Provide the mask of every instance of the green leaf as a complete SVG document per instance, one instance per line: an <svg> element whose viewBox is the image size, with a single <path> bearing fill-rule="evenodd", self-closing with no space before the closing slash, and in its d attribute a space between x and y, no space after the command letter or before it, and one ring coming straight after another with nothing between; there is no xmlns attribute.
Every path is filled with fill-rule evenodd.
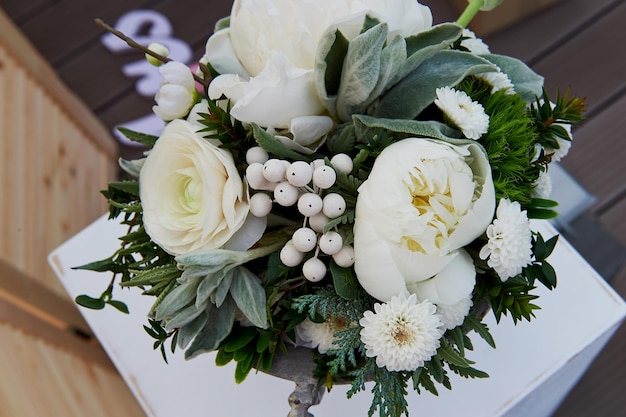
<svg viewBox="0 0 626 417"><path fill-rule="evenodd" d="M387 36L388 30L387 24L379 24L359 35L349 42L348 49L343 65L341 80L337 97L336 108L339 119L345 122L349 120L353 112L353 107L360 105L366 101L377 84L380 71L381 52Z"/></svg>
<svg viewBox="0 0 626 417"><path fill-rule="evenodd" d="M513 84L516 93L520 94L525 101L530 102L542 96L543 86L544 79L533 71L523 62L515 58L507 56L492 54L487 55L482 55L482 57L496 65L506 74Z"/></svg>
<svg viewBox="0 0 626 417"><path fill-rule="evenodd" d="M408 58L392 82L394 84L405 77L421 65L425 61L433 56L440 51L446 49L456 41L461 35L463 30L460 26L450 23L445 23L435 26L428 30L409 37L405 39L406 45L406 54Z"/></svg>
<svg viewBox="0 0 626 417"><path fill-rule="evenodd" d="M137 160L126 160L122 158L119 158L118 161L119 166L127 173L133 177L138 178L140 174L141 169L146 158L144 158Z"/></svg>
<svg viewBox="0 0 626 417"><path fill-rule="evenodd" d="M95 310L100 310L104 308L106 303L102 298L94 298L87 295L80 295L75 298L75 302L80 305L87 308Z"/></svg>
<svg viewBox="0 0 626 417"><path fill-rule="evenodd" d="M438 355L444 360L449 363L459 367L467 367L471 366L474 362L467 360L463 355L452 348L449 344L445 343L446 344L442 344L438 351Z"/></svg>
<svg viewBox="0 0 626 417"><path fill-rule="evenodd" d="M177 340L177 344L181 349L185 349L189 344L199 333L204 327L208 319L207 315L203 312L190 322L179 328L178 332L176 333L178 337Z"/></svg>
<svg viewBox="0 0 626 417"><path fill-rule="evenodd" d="M225 345L223 346L223 350L227 352L234 352L241 349L252 341L258 333L255 327L239 327L237 333L233 332L227 340Z"/></svg>
<svg viewBox="0 0 626 417"><path fill-rule="evenodd" d="M530 206L537 208L553 208L558 206L560 204L556 201L548 199L536 198L532 198L530 202Z"/></svg>
<svg viewBox="0 0 626 417"><path fill-rule="evenodd" d="M225 16L227 17L220 18L216 23L214 27L214 32L216 32L220 30L225 29L230 27L230 16Z"/></svg>
<svg viewBox="0 0 626 417"><path fill-rule="evenodd" d="M488 326L481 322L479 318L478 318L472 314L470 314L465 318L464 325L465 326L479 334L480 337L488 343L491 347L495 349L496 345L494 340L489 331Z"/></svg>
<svg viewBox="0 0 626 417"><path fill-rule="evenodd" d="M253 122L252 127L254 138L258 145L271 154L278 157L297 161L300 160L309 160L304 156L290 149L276 138L254 123Z"/></svg>
<svg viewBox="0 0 626 417"><path fill-rule="evenodd" d="M171 317L165 317L163 321L165 325L168 329L174 329L182 327L190 323L198 317L204 312L206 308L209 303L208 299L207 301L200 305L193 304L189 305L173 314Z"/></svg>
<svg viewBox="0 0 626 417"><path fill-rule="evenodd" d="M319 42L315 70L316 83L319 89L325 93L321 95L323 100L328 100L336 95L339 89L343 64L348 48L349 42L341 32L335 26L335 30L328 30Z"/></svg>
<svg viewBox="0 0 626 417"><path fill-rule="evenodd" d="M224 366L231 362L233 360L233 356L232 352L227 352L222 349L218 351L215 360L216 366Z"/></svg>
<svg viewBox="0 0 626 417"><path fill-rule="evenodd" d="M527 215L529 219L536 219L547 220L552 219L558 217L558 212L553 210L528 208L530 209L525 210L527 211Z"/></svg>
<svg viewBox="0 0 626 417"><path fill-rule="evenodd" d="M235 268L233 278L230 289L230 293L237 306L246 317L249 320L257 327L262 328L266 328L268 324L267 320L266 303L266 297L264 289L259 278L254 274L244 267L239 267Z"/></svg>
<svg viewBox="0 0 626 417"><path fill-rule="evenodd" d="M151 147L155 144L158 139L158 136L151 135L139 132L134 131L130 129L122 127L117 127L118 131L124 135L125 137L134 142L142 144L146 146Z"/></svg>
<svg viewBox="0 0 626 417"><path fill-rule="evenodd" d="M219 309L212 304L208 304L207 315L208 319L203 329L198 334L193 341L191 345L185 352L185 359L189 360L200 354L215 351L223 340L230 334L234 323L236 308L232 298L228 297Z"/></svg>
<svg viewBox="0 0 626 417"><path fill-rule="evenodd" d="M72 269L77 270L88 270L97 272L101 272L110 271L118 265L111 257L105 259L96 261L76 267L72 267Z"/></svg>
<svg viewBox="0 0 626 417"><path fill-rule="evenodd" d="M168 281L180 277L181 271L176 266L175 264L166 264L168 265L159 266L143 271L132 271L135 275L133 278L120 284L122 286L135 286L154 285L163 281Z"/></svg>
<svg viewBox="0 0 626 417"><path fill-rule="evenodd" d="M179 311L183 309L191 303L195 301L198 287L201 281L199 278L193 278L185 281L175 288L167 295L156 309L155 314L155 319L159 321L168 318L170 318Z"/></svg>
<svg viewBox="0 0 626 417"><path fill-rule="evenodd" d="M251 370L254 357L253 353L249 353L244 360L238 362L235 371L235 382L238 384L242 383L246 378Z"/></svg>
<svg viewBox="0 0 626 417"><path fill-rule="evenodd" d="M120 301L116 300L111 300L107 301L107 303L115 308L119 311L126 314L129 314L129 310L127 305L124 303Z"/></svg>
<svg viewBox="0 0 626 417"><path fill-rule="evenodd" d="M134 196L139 196L139 182L134 180L130 181L121 181L111 182L108 184L109 188L127 193Z"/></svg>
<svg viewBox="0 0 626 417"><path fill-rule="evenodd" d="M541 268L544 279L539 279L547 288L551 289L557 286L557 276L555 271L553 267L547 262L543 262Z"/></svg>
<svg viewBox="0 0 626 417"><path fill-rule="evenodd" d="M488 61L470 53L459 51L446 50L439 52L423 63L383 95L372 113L374 117L401 119L414 119L427 107L435 101L437 88L456 85L466 77L470 75L483 72L493 71L497 68Z"/></svg>
<svg viewBox="0 0 626 417"><path fill-rule="evenodd" d="M353 270L352 268L344 268L339 266L331 259L329 263L334 287L337 294L347 300L353 300L357 298L359 294L359 285Z"/></svg>
<svg viewBox="0 0 626 417"><path fill-rule="evenodd" d="M403 137L423 137L443 140L457 144L462 136L460 132L442 123L435 121L425 121L379 118L362 115L355 115L353 117L356 134L359 138L367 136L370 129L383 129L388 132L398 134Z"/></svg>

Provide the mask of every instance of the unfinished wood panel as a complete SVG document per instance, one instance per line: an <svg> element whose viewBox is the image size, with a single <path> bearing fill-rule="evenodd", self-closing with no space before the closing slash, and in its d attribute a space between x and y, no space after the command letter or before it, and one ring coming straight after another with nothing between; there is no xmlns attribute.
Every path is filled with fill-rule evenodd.
<svg viewBox="0 0 626 417"><path fill-rule="evenodd" d="M626 159L626 146L624 146L624 132L626 132L626 119L623 112L626 107L626 96L624 96L607 109L592 119L587 121L582 127L575 132L571 150L563 161L563 165L587 190L599 199L591 210L602 207L613 199L626 192L626 171L623 164Z"/></svg>
<svg viewBox="0 0 626 417"><path fill-rule="evenodd" d="M64 296L64 290L46 263L47 254L66 239L80 230L106 210L106 201L97 194L116 173L115 161L107 156L103 158L96 146L88 140L89 134L78 128L72 120L8 54L0 48L0 59L3 63L0 94L0 113L4 114L1 129L3 162L0 179L3 189L3 200L1 217L2 238L0 242L0 256L24 273Z"/></svg>
<svg viewBox="0 0 626 417"><path fill-rule="evenodd" d="M117 373L91 362L87 362L76 356L48 344L40 339L27 334L0 321L0 366L3 376L0 380L0 417L43 417L48 416L81 417L87 416L94 417L137 417L145 415L138 404Z"/></svg>

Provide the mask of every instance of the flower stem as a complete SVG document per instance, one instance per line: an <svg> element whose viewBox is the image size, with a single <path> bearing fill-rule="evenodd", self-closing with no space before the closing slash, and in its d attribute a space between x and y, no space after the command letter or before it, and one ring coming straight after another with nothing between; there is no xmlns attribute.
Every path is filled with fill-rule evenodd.
<svg viewBox="0 0 626 417"><path fill-rule="evenodd" d="M470 0L468 5L456 22L459 25L466 28L468 25L484 4L484 0Z"/></svg>
<svg viewBox="0 0 626 417"><path fill-rule="evenodd" d="M109 32L116 36L125 42L131 47L151 56L160 61L166 63L172 61L172 59L161 55L151 50L145 46L138 43L134 40L123 33L117 30L98 18L96 18L95 21L96 25ZM203 85L206 85L206 81L197 75L192 73L195 80L196 81Z"/></svg>

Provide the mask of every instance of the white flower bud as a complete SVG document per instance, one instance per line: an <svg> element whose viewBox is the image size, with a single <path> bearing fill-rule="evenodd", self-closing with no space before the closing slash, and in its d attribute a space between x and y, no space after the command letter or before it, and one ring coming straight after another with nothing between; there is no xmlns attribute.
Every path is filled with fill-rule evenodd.
<svg viewBox="0 0 626 417"><path fill-rule="evenodd" d="M354 263L354 250L352 246L348 245L344 245L338 252L332 255L333 259L338 266L346 268L352 266Z"/></svg>
<svg viewBox="0 0 626 417"><path fill-rule="evenodd" d="M319 246L321 251L328 255L334 255L342 249L343 245L343 240L342 236L338 233L334 231L329 231L321 236L319 240Z"/></svg>
<svg viewBox="0 0 626 417"><path fill-rule="evenodd" d="M294 267L300 264L304 258L304 254L296 249L293 244L290 239L280 251L280 259L283 264L289 267Z"/></svg>
<svg viewBox="0 0 626 417"><path fill-rule="evenodd" d="M250 197L249 203L250 207L249 209L252 214L257 217L264 217L268 215L271 211L272 207L272 201L269 195L262 193L256 193Z"/></svg>
<svg viewBox="0 0 626 417"><path fill-rule="evenodd" d="M300 196L298 200L298 210L303 216L308 217L314 216L322 211L323 203L322 199L319 195L312 193L305 193Z"/></svg>
<svg viewBox="0 0 626 417"><path fill-rule="evenodd" d="M167 47L161 44L157 43L152 43L148 45L148 49L153 52L157 53L163 57L167 58L169 54L169 51ZM163 62L150 54L146 53L145 56L146 60L152 65L156 67L163 65Z"/></svg>
<svg viewBox="0 0 626 417"><path fill-rule="evenodd" d="M301 187L307 185L311 181L313 173L312 167L307 163L303 161L296 161L290 165L286 172L286 178L289 183L297 187Z"/></svg>
<svg viewBox="0 0 626 417"><path fill-rule="evenodd" d="M334 155L331 159L331 165L339 171L348 174L352 171L353 167L353 160L349 155L342 153Z"/></svg>
<svg viewBox="0 0 626 417"><path fill-rule="evenodd" d="M295 231L292 238L292 243L295 248L301 252L305 253L311 251L316 247L317 243L317 237L315 231L307 227L303 227Z"/></svg>
<svg viewBox="0 0 626 417"><path fill-rule="evenodd" d="M313 174L313 184L318 187L322 189L327 189L334 185L336 180L336 173L333 168L325 165L315 168Z"/></svg>
<svg viewBox="0 0 626 417"><path fill-rule="evenodd" d="M321 260L316 257L314 257L307 260L303 265L303 274L306 279L312 282L317 282L321 280L325 277L327 270L326 266Z"/></svg>
<svg viewBox="0 0 626 417"><path fill-rule="evenodd" d="M269 157L268 153L264 149L259 146L249 148L246 154L246 161L248 164L257 163L263 164L268 161Z"/></svg>
<svg viewBox="0 0 626 417"><path fill-rule="evenodd" d="M287 182L282 182L275 187L274 192L274 197L277 203L284 207L288 207L294 205L298 201L299 193L298 189L293 186Z"/></svg>
<svg viewBox="0 0 626 417"><path fill-rule="evenodd" d="M328 217L332 219L336 218L344 214L346 207L346 203L344 199L340 194L334 193L330 193L324 197L323 202L323 207L322 212Z"/></svg>

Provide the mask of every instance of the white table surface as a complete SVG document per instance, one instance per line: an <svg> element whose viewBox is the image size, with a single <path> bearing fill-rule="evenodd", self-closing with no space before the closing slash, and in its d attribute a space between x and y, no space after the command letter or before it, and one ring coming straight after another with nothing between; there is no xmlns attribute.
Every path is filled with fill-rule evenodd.
<svg viewBox="0 0 626 417"><path fill-rule="evenodd" d="M626 304L591 268L562 237L550 259L558 274L558 288L552 292L542 289L537 291L541 308L532 323L521 322L515 327L507 316L498 326L490 313L487 322L498 347L494 351L478 337L473 337L475 348L469 355L478 368L490 374L490 378L482 380L467 380L451 375L453 391L441 387L439 398L427 393L419 395L411 391L409 395L409 410L412 416L447 417L462 415L470 417L513 416L537 417L549 414L619 325L626 312ZM254 372L239 386L234 383L234 365L215 367L213 354L202 355L190 361L185 361L181 351L169 356L169 365L164 363L159 352L151 350L153 341L141 327L147 323L145 316L154 298L140 295L139 291L118 288L114 296L130 305L131 315L125 315L110 307L97 311L80 308L82 313L148 416L153 417L209 417L286 416L289 411L287 398L295 386L290 382ZM118 247L117 237L124 234L124 228L103 217L50 254L49 262L72 298L82 293L97 296L108 286L111 275L70 269L75 266L110 256ZM309 410L318 417L366 416L371 400L370 391L364 391L347 401L345 394L348 387L336 386L330 393L326 393L320 405ZM547 239L557 232L546 222L538 222L533 225Z"/></svg>

